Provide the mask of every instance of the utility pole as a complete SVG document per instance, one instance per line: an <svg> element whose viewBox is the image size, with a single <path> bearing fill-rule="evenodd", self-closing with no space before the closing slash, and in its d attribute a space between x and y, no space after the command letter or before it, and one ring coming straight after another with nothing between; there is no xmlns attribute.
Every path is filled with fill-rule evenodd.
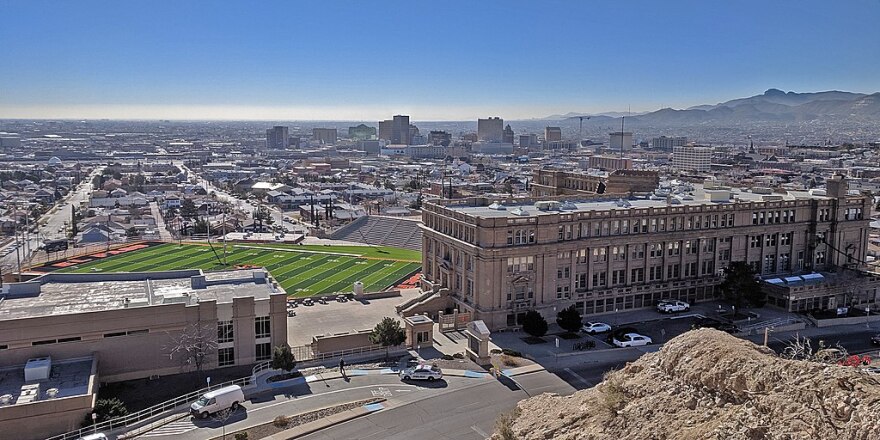
<svg viewBox="0 0 880 440"><path fill-rule="evenodd" d="M16 244L16 255L18 271L18 282L21 282L21 260L19 252L21 247L19 244L18 232L16 232L15 240Z"/></svg>

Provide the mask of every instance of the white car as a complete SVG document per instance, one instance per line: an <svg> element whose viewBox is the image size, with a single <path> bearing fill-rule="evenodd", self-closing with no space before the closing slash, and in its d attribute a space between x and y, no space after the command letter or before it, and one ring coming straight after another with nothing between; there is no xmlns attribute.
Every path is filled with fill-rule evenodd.
<svg viewBox="0 0 880 440"><path fill-rule="evenodd" d="M581 330L586 333L591 334L603 333L606 332L611 331L611 326L605 323L599 322L585 322L583 325Z"/></svg>
<svg viewBox="0 0 880 440"><path fill-rule="evenodd" d="M418 365L418 366L407 368L400 371L399 375L402 380L426 380L430 381L442 379L442 372L439 367L431 365Z"/></svg>
<svg viewBox="0 0 880 440"><path fill-rule="evenodd" d="M650 345L652 343L652 339L649 337L635 333L629 333L622 335L621 341L616 337L613 338L613 344L618 347L629 347Z"/></svg>
<svg viewBox="0 0 880 440"><path fill-rule="evenodd" d="M108 437L105 434L101 433L98 433L94 434L90 434L80 438L79 440L107 440Z"/></svg>
<svg viewBox="0 0 880 440"><path fill-rule="evenodd" d="M683 301L675 300L666 300L664 301L660 301L657 306L657 310L664 313L668 313L688 311L690 307L689 303Z"/></svg>

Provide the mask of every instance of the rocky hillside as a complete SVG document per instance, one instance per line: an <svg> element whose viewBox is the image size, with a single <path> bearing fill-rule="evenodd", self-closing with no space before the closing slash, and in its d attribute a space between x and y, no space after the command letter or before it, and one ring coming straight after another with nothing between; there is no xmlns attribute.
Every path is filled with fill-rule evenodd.
<svg viewBox="0 0 880 440"><path fill-rule="evenodd" d="M712 329L701 329L684 334L668 342L660 352L647 354L624 368L611 374L599 386L564 397L544 394L520 402L505 437L502 425L496 431L492 439L580 439L689 440L693 439L756 440L764 439L807 440L841 439L864 440L880 438L880 376L849 367L780 359L767 349Z"/></svg>

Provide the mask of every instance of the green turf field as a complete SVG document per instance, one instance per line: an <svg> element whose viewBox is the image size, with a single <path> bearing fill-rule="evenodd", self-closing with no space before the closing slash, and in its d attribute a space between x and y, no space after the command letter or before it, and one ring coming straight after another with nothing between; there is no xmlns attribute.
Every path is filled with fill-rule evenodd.
<svg viewBox="0 0 880 440"><path fill-rule="evenodd" d="M242 244L238 245L227 245L227 256L229 265L253 265L266 267L283 288L292 296L309 296L351 291L353 283L358 280L364 283L365 291L370 292L383 290L420 267L421 254L416 251L384 247L334 246L305 246L274 244ZM179 245L170 243L126 253L63 269L58 272L75 273L158 271L187 269L220 270L228 267L221 264L210 247L203 245ZM222 245L214 244L215 249L222 257Z"/></svg>

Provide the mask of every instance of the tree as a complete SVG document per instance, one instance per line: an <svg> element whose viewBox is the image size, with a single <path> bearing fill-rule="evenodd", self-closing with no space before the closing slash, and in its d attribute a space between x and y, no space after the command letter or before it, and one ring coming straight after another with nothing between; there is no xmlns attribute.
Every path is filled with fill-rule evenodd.
<svg viewBox="0 0 880 440"><path fill-rule="evenodd" d="M577 310L574 305L573 305L558 312L556 320L557 324L563 329L571 333L575 333L580 330L582 323L582 319L581 315Z"/></svg>
<svg viewBox="0 0 880 440"><path fill-rule="evenodd" d="M725 298L732 303L738 311L746 303L756 307L762 307L766 301L766 295L762 290L751 267L744 261L732 262L728 267L724 269L725 279L719 286Z"/></svg>
<svg viewBox="0 0 880 440"><path fill-rule="evenodd" d="M95 423L99 423L127 415L128 415L128 411L123 402L117 398L110 398L108 399L98 399L95 404L93 411L97 416L94 421L92 418L92 413L86 414L83 426L90 426Z"/></svg>
<svg viewBox="0 0 880 440"><path fill-rule="evenodd" d="M198 209L192 199L184 198L181 203L180 210L180 215L186 219L190 219L194 218L198 216Z"/></svg>
<svg viewBox="0 0 880 440"><path fill-rule="evenodd" d="M545 318L541 314L534 310L530 310L525 315L522 323L523 331L535 337L540 337L545 335L548 330L548 324Z"/></svg>
<svg viewBox="0 0 880 440"><path fill-rule="evenodd" d="M400 325L399 321L389 317L385 317L372 331L369 336L371 342L385 347L385 359L387 362L389 347L393 346L397 346L406 341L406 335L404 330Z"/></svg>
<svg viewBox="0 0 880 440"><path fill-rule="evenodd" d="M181 367L185 368L189 366L200 372L210 357L216 353L218 346L217 338L218 334L218 330L209 325L197 323L188 324L179 334L172 335L169 345L165 349L171 358L177 358L181 363Z"/></svg>
<svg viewBox="0 0 880 440"><path fill-rule="evenodd" d="M506 181L504 185L504 192L508 193L511 197L513 194L513 187L510 181Z"/></svg>
<svg viewBox="0 0 880 440"><path fill-rule="evenodd" d="M274 369L278 369L289 372L294 369L296 365L296 361L289 345L285 344L286 345L274 347L271 363L271 367Z"/></svg>
<svg viewBox="0 0 880 440"><path fill-rule="evenodd" d="M226 424L229 419L235 412L238 408L227 407L213 414L212 419L217 422L221 424L222 432L222 439L225 439L225 430Z"/></svg>
<svg viewBox="0 0 880 440"><path fill-rule="evenodd" d="M77 212L72 204L71 206L71 211L70 230L69 237L71 238L75 237L78 233L78 217Z"/></svg>

